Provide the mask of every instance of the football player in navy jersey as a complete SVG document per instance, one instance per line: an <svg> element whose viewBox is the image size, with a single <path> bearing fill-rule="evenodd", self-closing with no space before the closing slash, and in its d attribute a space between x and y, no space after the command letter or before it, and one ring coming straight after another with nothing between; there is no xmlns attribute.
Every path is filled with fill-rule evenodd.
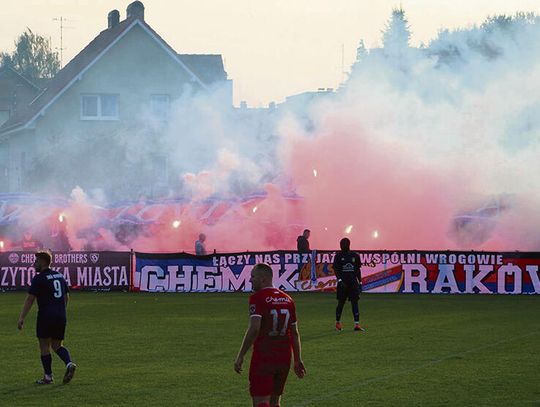
<svg viewBox="0 0 540 407"><path fill-rule="evenodd" d="M77 366L72 361L68 349L63 346L63 342L67 319L65 314L69 296L67 284L62 274L49 269L53 257L49 251L39 251L36 255L34 266L37 273L32 280L30 288L18 321L18 330L22 329L27 315L36 299L38 304L38 312L36 328L36 332L40 347L42 364L44 369L44 376L35 382L39 384L48 384L53 383L51 347L67 366L63 380L64 385L69 383L73 377Z"/></svg>
<svg viewBox="0 0 540 407"><path fill-rule="evenodd" d="M351 303L354 320L354 331L365 331L360 327L359 316L359 309L358 304L361 287L361 283L360 258L358 254L350 250L350 241L347 237L340 240L340 251L336 253L333 265L334 272L337 279L337 296L338 304L336 310L336 330L342 331L341 317L344 305L348 299Z"/></svg>

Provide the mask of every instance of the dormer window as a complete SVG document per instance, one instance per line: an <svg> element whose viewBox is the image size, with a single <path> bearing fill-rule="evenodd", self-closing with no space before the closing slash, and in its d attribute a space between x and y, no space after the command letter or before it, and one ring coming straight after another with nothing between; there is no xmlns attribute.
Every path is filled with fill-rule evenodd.
<svg viewBox="0 0 540 407"><path fill-rule="evenodd" d="M83 94L81 97L81 120L118 120L118 94Z"/></svg>

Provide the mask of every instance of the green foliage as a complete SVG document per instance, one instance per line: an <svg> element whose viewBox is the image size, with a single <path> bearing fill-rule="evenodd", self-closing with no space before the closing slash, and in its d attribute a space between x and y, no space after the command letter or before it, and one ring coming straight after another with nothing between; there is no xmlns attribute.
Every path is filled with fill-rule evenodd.
<svg viewBox="0 0 540 407"><path fill-rule="evenodd" d="M0 52L0 67L8 66L9 67L13 67L13 62L10 54L5 52Z"/></svg>
<svg viewBox="0 0 540 407"><path fill-rule="evenodd" d="M409 43L411 35L410 28L403 9L401 8L392 10L392 14L382 33L383 48L391 54L395 54L409 47Z"/></svg>
<svg viewBox="0 0 540 407"><path fill-rule="evenodd" d="M9 65L26 78L36 83L40 83L45 79L50 79L60 70L60 62L57 52L52 51L50 41L46 38L38 34L33 33L28 27L15 41L15 50L10 54L4 52L0 53L0 66Z"/></svg>
<svg viewBox="0 0 540 407"><path fill-rule="evenodd" d="M511 31L526 24L534 24L538 21L538 17L535 13L531 12L519 12L512 16L504 14L491 16L487 17L485 21L481 24L480 29L486 32L490 33L496 30L503 31Z"/></svg>
<svg viewBox="0 0 540 407"><path fill-rule="evenodd" d="M441 30L436 38L430 43L428 53L437 56L440 64L452 64L465 61L472 55L479 55L488 60L496 60L503 56L506 49L521 49L524 56L534 57L537 42L534 38L539 36L540 18L534 13L519 12L514 15L496 15L487 17L481 25L466 29L448 30Z"/></svg>
<svg viewBox="0 0 540 407"><path fill-rule="evenodd" d="M356 62L360 62L365 58L368 53L368 51L365 45L365 44L364 40L360 40L359 45L357 48L356 58Z"/></svg>

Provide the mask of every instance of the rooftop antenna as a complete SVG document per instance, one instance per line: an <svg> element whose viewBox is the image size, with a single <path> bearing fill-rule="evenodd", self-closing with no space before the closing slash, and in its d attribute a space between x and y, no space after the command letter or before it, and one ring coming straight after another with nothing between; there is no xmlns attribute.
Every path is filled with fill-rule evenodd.
<svg viewBox="0 0 540 407"><path fill-rule="evenodd" d="M54 48L60 51L60 68L64 67L63 66L63 52L65 49L63 46L63 33L64 29L69 28L75 28L73 27L69 27L64 25L64 23L68 20L62 16L58 17L60 18L53 18L53 21L59 22L60 24L60 47Z"/></svg>

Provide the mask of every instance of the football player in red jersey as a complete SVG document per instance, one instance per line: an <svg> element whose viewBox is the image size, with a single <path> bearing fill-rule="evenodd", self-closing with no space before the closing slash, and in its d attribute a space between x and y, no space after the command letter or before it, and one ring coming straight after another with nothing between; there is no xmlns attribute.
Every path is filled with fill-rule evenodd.
<svg viewBox="0 0 540 407"><path fill-rule="evenodd" d="M291 297L279 289L273 287L272 283L273 273L269 265L261 263L253 267L250 281L255 292L249 298L249 310L250 318L248 327L233 368L237 373L241 373L244 357L253 344L253 350L249 373L250 393L252 397L254 407L279 407L281 398L289 371L292 353L294 357L294 371L299 378L303 378L306 372L301 356L301 344L298 329L294 302Z"/></svg>

